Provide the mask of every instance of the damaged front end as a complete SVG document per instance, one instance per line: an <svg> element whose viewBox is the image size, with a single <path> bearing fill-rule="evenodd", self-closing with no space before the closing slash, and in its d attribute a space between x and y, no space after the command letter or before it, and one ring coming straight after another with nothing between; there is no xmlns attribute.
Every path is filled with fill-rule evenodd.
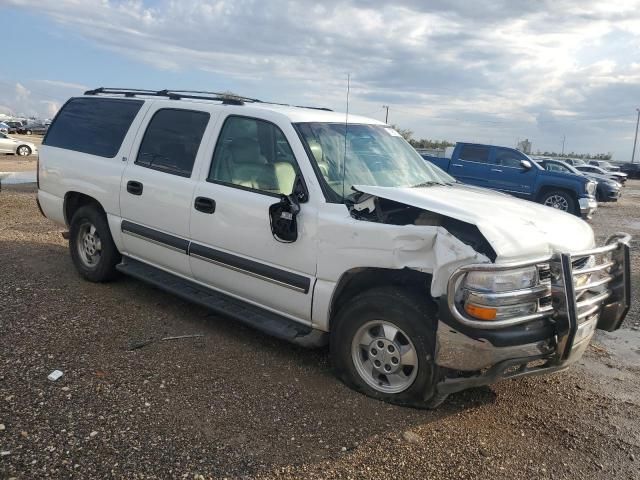
<svg viewBox="0 0 640 480"><path fill-rule="evenodd" d="M537 254L525 260L498 262L496 251L475 224L375 194L357 191L348 207L352 217L361 221L403 226L424 226L437 227L440 237L448 236L474 250L481 261L472 261L467 251L463 256L436 254L432 259L432 278L431 293L439 308L434 359L441 372L437 387L441 394L451 393L475 386L490 384L505 378L547 373L565 369L582 356L597 328L610 331L619 328L629 308L630 296L629 250L630 237L622 233L611 236L602 247L584 249L576 253ZM451 245L443 243L442 248L450 253ZM436 236L434 251L439 247Z"/></svg>

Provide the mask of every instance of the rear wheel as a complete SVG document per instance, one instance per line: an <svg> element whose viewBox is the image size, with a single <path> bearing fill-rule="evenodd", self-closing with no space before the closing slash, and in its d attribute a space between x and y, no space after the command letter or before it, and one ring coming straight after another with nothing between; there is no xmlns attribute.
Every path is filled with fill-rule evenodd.
<svg viewBox="0 0 640 480"><path fill-rule="evenodd" d="M559 190L557 191L551 191L544 194L541 200L541 203L546 206L570 213L576 214L576 203L573 197L569 193Z"/></svg>
<svg viewBox="0 0 640 480"><path fill-rule="evenodd" d="M374 289L357 296L340 309L332 323L330 346L332 360L337 376L350 387L371 397L396 404L421 408L434 408L446 399L446 395L438 395L435 390L437 368L434 363L433 356L435 341L435 325L433 309L422 299L394 287Z"/></svg>
<svg viewBox="0 0 640 480"><path fill-rule="evenodd" d="M105 215L94 206L85 206L78 209L71 221L69 242L70 252L74 265L82 277L93 282L103 282L111 280L117 276L116 266L122 258L113 241Z"/></svg>

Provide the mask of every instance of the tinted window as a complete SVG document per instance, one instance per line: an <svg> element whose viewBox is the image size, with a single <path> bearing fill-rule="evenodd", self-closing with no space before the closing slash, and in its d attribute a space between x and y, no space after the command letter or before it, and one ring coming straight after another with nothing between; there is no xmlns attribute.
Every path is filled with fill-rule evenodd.
<svg viewBox="0 0 640 480"><path fill-rule="evenodd" d="M291 148L282 131L275 125L269 122L251 118L232 116L226 120L218 139L208 179L209 181L232 185L275 194L291 194L298 167Z"/></svg>
<svg viewBox="0 0 640 480"><path fill-rule="evenodd" d="M485 146L465 145L462 148L459 158L462 160L471 161L475 162L488 163L489 155L489 147Z"/></svg>
<svg viewBox="0 0 640 480"><path fill-rule="evenodd" d="M150 168L181 176L190 177L197 152L210 116L208 112L172 109L161 109L155 113L146 130L135 163Z"/></svg>
<svg viewBox="0 0 640 480"><path fill-rule="evenodd" d="M563 165L555 163L547 162L549 163L545 163L545 166L546 170L564 173L573 173L570 169Z"/></svg>
<svg viewBox="0 0 640 480"><path fill-rule="evenodd" d="M496 164L507 167L521 168L521 161L525 159L521 153L510 150L501 148L496 148Z"/></svg>
<svg viewBox="0 0 640 480"><path fill-rule="evenodd" d="M104 157L113 158L117 153L132 122L142 105L143 101L103 98L75 98L66 103L53 122L43 142L44 145L52 146Z"/></svg>

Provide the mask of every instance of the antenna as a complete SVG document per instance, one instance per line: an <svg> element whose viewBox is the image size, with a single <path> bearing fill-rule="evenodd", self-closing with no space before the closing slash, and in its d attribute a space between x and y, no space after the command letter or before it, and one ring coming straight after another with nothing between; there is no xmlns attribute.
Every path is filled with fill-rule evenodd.
<svg viewBox="0 0 640 480"><path fill-rule="evenodd" d="M348 122L349 108L350 81L350 72L347 78L347 86L346 109L345 121L344 144L344 150L342 174L342 197L343 203L345 200L345 185L346 167L347 145Z"/></svg>

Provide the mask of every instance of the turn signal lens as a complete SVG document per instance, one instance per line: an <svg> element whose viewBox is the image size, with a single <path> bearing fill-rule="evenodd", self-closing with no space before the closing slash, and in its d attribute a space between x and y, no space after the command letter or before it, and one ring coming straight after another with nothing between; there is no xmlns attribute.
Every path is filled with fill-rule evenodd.
<svg viewBox="0 0 640 480"><path fill-rule="evenodd" d="M465 308L466 313L476 318L483 320L495 320L497 315L497 310L496 308L480 306L470 303L466 303L464 308Z"/></svg>

